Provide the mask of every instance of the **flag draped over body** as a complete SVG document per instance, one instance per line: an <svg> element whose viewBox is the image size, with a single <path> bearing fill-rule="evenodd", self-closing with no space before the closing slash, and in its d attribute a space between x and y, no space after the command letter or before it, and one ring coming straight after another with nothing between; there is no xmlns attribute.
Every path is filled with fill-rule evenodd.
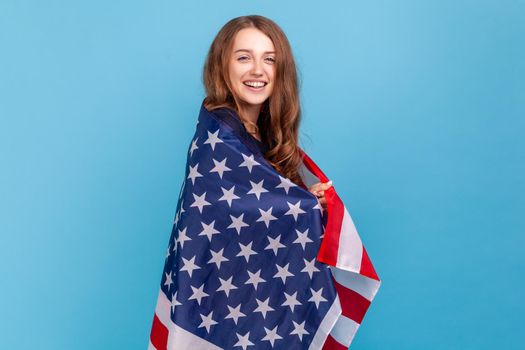
<svg viewBox="0 0 525 350"><path fill-rule="evenodd" d="M165 350L254 349L347 349L380 285L380 281L364 248L350 216L333 186L324 192L328 207L324 214L317 198L307 190L312 183L329 180L304 152L300 172L304 185L299 186L282 176L266 161L261 153L235 130L202 104L194 137L188 150L185 181L181 190L163 272L150 336L149 349Z"/></svg>

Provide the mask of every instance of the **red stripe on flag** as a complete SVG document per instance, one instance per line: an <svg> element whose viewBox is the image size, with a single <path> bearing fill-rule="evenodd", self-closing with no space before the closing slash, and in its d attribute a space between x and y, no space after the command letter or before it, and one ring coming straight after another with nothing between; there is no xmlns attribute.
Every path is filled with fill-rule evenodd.
<svg viewBox="0 0 525 350"><path fill-rule="evenodd" d="M364 247L363 245L363 252L362 257L360 274L369 277L378 281L379 281L379 277L378 276Z"/></svg>
<svg viewBox="0 0 525 350"><path fill-rule="evenodd" d="M150 340L153 346L158 350L167 350L167 344L169 332L168 328L164 325L160 321L155 313L152 328L150 336Z"/></svg>
<svg viewBox="0 0 525 350"><path fill-rule="evenodd" d="M343 315L351 319L360 325L370 304L370 301L358 293L340 284L333 278L334 283L341 305Z"/></svg>
<svg viewBox="0 0 525 350"><path fill-rule="evenodd" d="M333 266L337 266L339 247L342 223L344 215L344 206L332 187L325 191L325 196L327 207L325 214L327 217L327 223L317 258L320 261Z"/></svg>
<svg viewBox="0 0 525 350"><path fill-rule="evenodd" d="M322 350L347 350L347 347L343 345L338 342L330 335L329 334L323 346Z"/></svg>
<svg viewBox="0 0 525 350"><path fill-rule="evenodd" d="M336 193L334 188L332 187L325 191L325 197L327 205L327 209L325 215L327 215L327 222L322 242L317 256L317 260L332 266L336 266L338 257L339 243L344 212L344 205ZM303 150L303 162L309 171L313 174L322 182L327 182L328 179L318 166L313 161Z"/></svg>

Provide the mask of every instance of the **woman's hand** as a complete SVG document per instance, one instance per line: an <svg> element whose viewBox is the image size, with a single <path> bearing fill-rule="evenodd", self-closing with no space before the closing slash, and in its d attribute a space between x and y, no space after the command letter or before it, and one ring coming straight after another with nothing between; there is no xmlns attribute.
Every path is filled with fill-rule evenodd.
<svg viewBox="0 0 525 350"><path fill-rule="evenodd" d="M326 200L323 192L332 186L332 181L329 181L325 183L320 182L316 183L309 187L309 191L317 197L319 202L324 210L326 210Z"/></svg>

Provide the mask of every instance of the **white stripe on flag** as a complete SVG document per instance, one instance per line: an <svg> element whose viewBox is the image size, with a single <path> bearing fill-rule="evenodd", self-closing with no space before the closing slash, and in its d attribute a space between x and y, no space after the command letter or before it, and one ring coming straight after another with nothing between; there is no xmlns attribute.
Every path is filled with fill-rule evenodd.
<svg viewBox="0 0 525 350"><path fill-rule="evenodd" d="M201 350L221 350L221 348L191 333L185 330L172 322L171 321L172 328L169 333L167 350L194 350L196 349Z"/></svg>
<svg viewBox="0 0 525 350"><path fill-rule="evenodd" d="M322 321L310 345L309 350L320 350L323 346L326 339L330 333L336 322L338 318L342 312L339 298L336 295L336 298Z"/></svg>
<svg viewBox="0 0 525 350"><path fill-rule="evenodd" d="M150 339L148 346L148 350L157 350L153 345L151 342L151 341Z"/></svg>
<svg viewBox="0 0 525 350"><path fill-rule="evenodd" d="M363 249L361 240L354 225L352 218L344 206L344 213L341 227L341 231L339 241L339 246L337 263L337 267L347 270L350 270L359 273L361 268L362 253Z"/></svg>
<svg viewBox="0 0 525 350"><path fill-rule="evenodd" d="M350 272L336 268L330 266L331 271L334 278L338 283L358 293L368 300L372 301L376 294L379 288L381 282L356 273Z"/></svg>
<svg viewBox="0 0 525 350"><path fill-rule="evenodd" d="M155 313L160 321L165 326L169 329L169 325L171 321L171 304L170 302L162 290L159 290L159 292Z"/></svg>
<svg viewBox="0 0 525 350"><path fill-rule="evenodd" d="M348 347L350 344L360 325L351 319L341 315L330 334L336 341Z"/></svg>

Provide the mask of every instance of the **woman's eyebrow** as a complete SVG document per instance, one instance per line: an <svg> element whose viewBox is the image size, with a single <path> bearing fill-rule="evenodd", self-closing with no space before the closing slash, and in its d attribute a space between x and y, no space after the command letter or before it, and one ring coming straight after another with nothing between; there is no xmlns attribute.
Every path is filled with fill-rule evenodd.
<svg viewBox="0 0 525 350"><path fill-rule="evenodd" d="M248 52L252 53L253 52L252 50L244 49L239 49L235 51L234 52L234 53L241 52L241 51ZM275 53L275 51L265 51L264 54L270 54Z"/></svg>

